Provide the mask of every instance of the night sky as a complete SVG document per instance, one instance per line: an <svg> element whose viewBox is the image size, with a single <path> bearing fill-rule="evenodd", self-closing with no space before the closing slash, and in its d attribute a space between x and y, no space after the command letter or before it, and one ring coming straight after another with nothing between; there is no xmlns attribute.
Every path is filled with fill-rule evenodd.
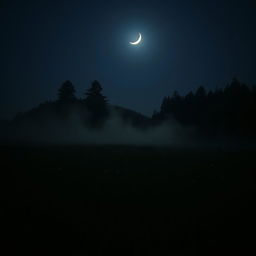
<svg viewBox="0 0 256 256"><path fill-rule="evenodd" d="M16 112L28 110L43 101L56 99L57 90L63 82L68 79L72 81L77 91L77 96L81 97L83 92L88 88L93 80L99 80L110 103L130 108L151 116L154 109L159 109L163 97L172 93L176 89L182 94L195 89L200 85L204 85L208 90L223 86L235 76L244 82L251 84L256 84L255 62L256 58L256 1L232 1L228 0L202 1L184 1L180 0L166 1L78 1L6 1L1 1L0 21L1 31L0 49L1 53L1 75L0 118L8 118L13 116ZM137 46L130 46L129 41L136 40L140 31L143 37L142 43Z"/></svg>

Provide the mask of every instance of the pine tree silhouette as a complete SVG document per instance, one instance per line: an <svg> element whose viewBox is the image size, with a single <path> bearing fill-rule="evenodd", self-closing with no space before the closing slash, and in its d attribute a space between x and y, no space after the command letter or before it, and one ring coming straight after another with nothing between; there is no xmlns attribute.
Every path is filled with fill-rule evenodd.
<svg viewBox="0 0 256 256"><path fill-rule="evenodd" d="M106 118L108 114L108 106L106 96L102 95L102 87L100 83L96 80L94 82L93 80L91 87L85 92L86 97L84 100L85 104L87 108L91 113L92 114L92 118L91 120L93 124L100 122Z"/></svg>
<svg viewBox="0 0 256 256"><path fill-rule="evenodd" d="M71 81L68 80L64 82L58 91L58 97L59 101L66 102L70 102L75 100L76 99L75 95L75 91L76 92L74 87Z"/></svg>

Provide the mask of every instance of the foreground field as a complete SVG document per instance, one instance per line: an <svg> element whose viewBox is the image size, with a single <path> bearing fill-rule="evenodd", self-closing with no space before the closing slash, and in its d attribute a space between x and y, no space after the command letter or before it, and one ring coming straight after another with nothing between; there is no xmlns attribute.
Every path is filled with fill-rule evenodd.
<svg viewBox="0 0 256 256"><path fill-rule="evenodd" d="M15 250L47 255L55 249L58 256L62 251L70 255L104 255L108 253L122 255L230 255L239 250L244 253L254 248L255 213L254 209L255 199L255 152L251 151L226 152L219 150L177 150L165 148L112 146L90 147L68 146L45 147L1 146L1 186L4 205L1 231L4 235L9 252L13 255Z"/></svg>

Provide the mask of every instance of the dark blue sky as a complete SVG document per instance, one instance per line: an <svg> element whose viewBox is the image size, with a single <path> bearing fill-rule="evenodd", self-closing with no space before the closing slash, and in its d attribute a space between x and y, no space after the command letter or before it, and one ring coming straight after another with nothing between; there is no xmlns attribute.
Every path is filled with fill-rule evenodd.
<svg viewBox="0 0 256 256"><path fill-rule="evenodd" d="M57 90L63 81L68 79L72 81L76 88L78 98L89 87L92 80L99 80L110 103L128 107L143 113L150 115L154 109L159 109L162 98L176 90L183 94L196 89L199 85L203 85L208 89L223 86L235 76L247 83L256 84L256 14L256 1L218 1L184 1L180 0L168 1L61 1L1 1L0 21L1 31L0 49L1 53L1 75L0 118L11 117L18 111L27 110L46 100L55 99ZM142 33L143 43L137 47L129 45L129 41L136 39L138 32Z"/></svg>

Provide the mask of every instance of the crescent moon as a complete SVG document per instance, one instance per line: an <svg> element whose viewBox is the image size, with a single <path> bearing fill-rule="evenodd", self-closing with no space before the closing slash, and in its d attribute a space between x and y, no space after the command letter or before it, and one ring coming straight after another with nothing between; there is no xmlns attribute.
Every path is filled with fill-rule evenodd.
<svg viewBox="0 0 256 256"><path fill-rule="evenodd" d="M140 34L139 32L139 37L137 41L133 42L129 42L130 44L135 45L139 44L141 42L142 38L141 32Z"/></svg>

